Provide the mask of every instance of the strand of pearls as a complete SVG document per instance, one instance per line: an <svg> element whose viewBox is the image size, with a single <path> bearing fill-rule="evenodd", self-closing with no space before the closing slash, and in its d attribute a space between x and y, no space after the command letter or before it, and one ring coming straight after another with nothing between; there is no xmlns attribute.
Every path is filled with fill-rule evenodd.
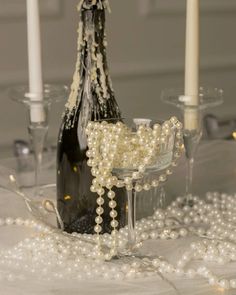
<svg viewBox="0 0 236 295"><path fill-rule="evenodd" d="M66 279L79 280L83 279L100 278L108 280L120 280L154 276L159 274L185 277L190 279L200 277L206 279L210 285L215 285L224 289L236 289L236 278L229 279L218 276L211 270L204 265L210 262L221 265L226 265L231 262L236 262L236 255L235 230L236 226L235 215L236 207L235 196L231 195L215 193L207 193L205 201L196 196L191 199L192 206L186 206L185 198L181 197L177 198L166 210L158 209L153 216L139 221L136 229L140 244L148 239L171 239L184 238L191 233L199 237L197 241L191 243L187 249L175 263L171 263L163 257L147 258L142 259L134 258L127 261L111 261L107 262L99 255L100 247L104 250L113 247L113 236L106 234L100 235L100 246L97 245L97 235L91 235L74 233L70 235L36 221L10 218L0 219L0 226L23 226L31 228L37 232L33 237L24 240L11 249L0 251L0 280L5 281L21 280L26 279L28 275L34 276L38 279L47 280ZM126 246L128 233L127 227L117 232L117 247L118 251ZM198 266L193 267L191 263L198 260Z"/></svg>
<svg viewBox="0 0 236 295"><path fill-rule="evenodd" d="M117 236L118 221L116 220L117 214L116 208L115 193L112 189L114 186L120 188L125 187L127 191L134 190L137 192L144 190L148 191L153 187L158 187L161 183L166 181L168 176L172 174L171 168L167 168L157 179L141 184L140 180L144 178L147 167L155 166L158 157L160 158L164 152L172 152L174 144L175 146L171 167L175 167L183 149L182 130L182 125L175 116L166 121L162 124L154 124L153 128L142 124L138 126L136 133L123 123L119 121L115 124L104 121L100 122L89 122L86 131L88 140L87 163L91 168L91 172L94 177L90 190L98 195L97 201L98 207L94 230L97 235L97 240L100 245L100 234L102 230L101 223L103 222L102 215L104 211L102 207L104 200L105 188L109 190L108 194L110 211L113 242L110 253L105 255L105 259L110 260L117 252L117 241L121 240ZM123 179L119 179L112 174L114 169L132 169L132 175L128 176Z"/></svg>

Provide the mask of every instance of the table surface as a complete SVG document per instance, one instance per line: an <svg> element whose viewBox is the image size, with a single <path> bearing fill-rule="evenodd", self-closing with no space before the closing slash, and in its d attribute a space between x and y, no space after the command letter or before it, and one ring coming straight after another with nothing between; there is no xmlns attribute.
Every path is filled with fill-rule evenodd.
<svg viewBox="0 0 236 295"><path fill-rule="evenodd" d="M68 281L46 282L30 277L25 281L19 281L9 282L0 280L0 294L3 295L62 295L67 294L71 295L78 294L88 295L92 294L101 295L115 294L124 295L142 294L149 295L169 295L176 294L172 287L158 277L147 278L123 281L105 281L92 279L89 281ZM217 142L208 143L202 144L199 149L195 167L194 190L198 193L202 195L207 191L236 192L236 142ZM185 239L181 239L174 241L148 241L146 247L151 248L153 253L167 257L170 262L175 261L185 250L189 245L193 238L190 237ZM187 295L198 295L221 294L222 290L209 286L204 279L189 279L168 277L175 285L179 291L179 294ZM22 201L13 194L0 189L0 217L30 217ZM7 249L13 246L23 239L33 234L29 230L13 226L11 227L0 227L0 249ZM172 198L183 191L184 173L184 162L177 169L167 185L167 193L169 198ZM219 274L229 278L233 276L236 277L236 263L232 263L226 266L210 266ZM236 290L232 291L226 291L222 294L228 294L236 295Z"/></svg>

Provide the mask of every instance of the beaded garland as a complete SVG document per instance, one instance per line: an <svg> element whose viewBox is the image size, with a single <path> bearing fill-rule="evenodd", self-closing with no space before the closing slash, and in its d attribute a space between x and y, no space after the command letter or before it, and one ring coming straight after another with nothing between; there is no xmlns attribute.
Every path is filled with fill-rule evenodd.
<svg viewBox="0 0 236 295"><path fill-rule="evenodd" d="M180 156L183 148L182 135L182 123L175 117L173 117L161 124L155 123L153 127L143 124L138 125L136 132L120 121L114 124L106 121L98 122L89 122L86 131L88 142L88 149L87 153L88 159L87 163L91 168L91 172L94 177L90 190L98 194L97 202L98 206L96 210L97 216L95 219L95 225L94 230L97 235L97 241L100 246L100 234L102 230L101 224L103 221L102 215L104 211L103 207L104 201L105 188L108 189L108 193L110 212L113 241L113 246L110 252L105 254L104 258L109 261L113 256L117 254L117 228L119 224L116 219L117 215L116 206L114 187L120 188L125 187L127 191L134 190L139 192L143 189L147 191L154 187L158 187L160 183L165 182L168 176L172 174L171 168L169 167L156 179L149 183L148 182L142 185L137 181L144 177L146 169L155 165L157 158L161 156L162 149L168 145L171 137L175 133L175 137L173 144L175 147L172 161L170 166L174 167L177 165L177 160ZM113 173L113 168L124 169L132 169L132 173L130 177L128 176L123 179L118 179Z"/></svg>
<svg viewBox="0 0 236 295"><path fill-rule="evenodd" d="M25 274L44 280L70 279L75 280L101 278L107 280L126 280L161 275L167 275L185 277L191 279L199 277L205 278L210 285L214 285L224 289L236 289L236 278L229 279L218 276L205 265L205 263L213 262L219 265L226 265L231 262L236 262L236 195L213 193L207 193L205 201L196 196L191 199L192 207L186 206L186 201L184 197L178 197L166 210L158 209L153 216L140 220L137 224L136 232L140 242L150 239L161 239L174 240L180 238L184 238L188 235L195 235L200 238L196 241L191 243L186 251L181 255L180 259L172 263L163 257L153 257L142 259L137 259L116 263L115 261L107 262L97 259L96 240L95 235L84 235L76 233L70 235L49 227L37 221L10 218L0 219L0 226L26 226L40 232L21 242L12 249L0 251L0 281L10 281L26 279ZM119 248L126 247L128 231L126 227L118 232ZM101 245L112 248L112 237L105 233L101 238ZM194 267L190 264L195 261L199 261L198 266Z"/></svg>

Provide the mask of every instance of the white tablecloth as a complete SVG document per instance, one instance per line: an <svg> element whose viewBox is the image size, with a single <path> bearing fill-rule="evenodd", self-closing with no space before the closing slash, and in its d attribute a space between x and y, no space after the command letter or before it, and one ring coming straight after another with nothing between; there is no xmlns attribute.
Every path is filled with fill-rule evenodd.
<svg viewBox="0 0 236 295"><path fill-rule="evenodd" d="M0 280L0 295L66 295L88 295L93 294L100 295L135 295L139 294L152 295L160 295L158 294L169 295L176 294L172 287L158 277L139 279L124 281L99 281L92 279L89 281L64 281L44 282L28 277L26 281L16 281L12 282ZM195 191L203 194L205 191L214 190L230 192L236 191L236 144L232 142L215 142L204 144L200 147L195 172ZM174 278L169 275L168 279L172 280L181 294L186 295L198 295L221 294L222 290L209 286L204 279L192 279ZM146 247L153 250L157 255L162 255L168 258L170 262L176 261L176 258L180 257L193 238L190 237L184 240L170 241L153 241L147 242ZM25 217L30 217L22 201L12 193L0 189L0 217L16 217L20 216ZM11 227L0 227L0 248L7 248L11 247L24 238L33 234L28 230L13 226ZM183 190L184 172L183 165L180 165L167 186L168 197L172 197ZM231 264L226 267L222 267L213 265L210 266L213 270L225 277L231 278L232 276L236 277L236 264ZM225 291L223 294L236 294L236 290L232 291Z"/></svg>

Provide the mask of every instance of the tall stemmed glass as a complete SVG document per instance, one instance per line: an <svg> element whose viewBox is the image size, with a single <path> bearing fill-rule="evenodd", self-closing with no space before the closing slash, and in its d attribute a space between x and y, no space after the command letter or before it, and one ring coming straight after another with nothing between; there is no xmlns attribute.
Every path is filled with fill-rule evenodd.
<svg viewBox="0 0 236 295"><path fill-rule="evenodd" d="M216 88L206 88L200 87L199 92L199 105L192 105L188 103L192 99L189 95L185 97L183 89L168 89L163 91L161 97L164 102L174 106L180 109L181 111L184 124L183 136L184 140L185 152L187 162L186 163L186 192L185 190L186 198L186 202L189 203L191 199L193 192L192 186L193 184L193 175L194 161L197 149L202 136L203 126L203 120L202 120L204 112L209 108L217 106L223 103L223 90Z"/></svg>
<svg viewBox="0 0 236 295"><path fill-rule="evenodd" d="M175 155L174 154L175 145L176 127L172 127L170 133L165 142L161 144L159 153L156 157L155 162L152 166L147 166L143 175L139 178L133 179L131 185L133 189L127 190L128 216L128 244L124 254L129 255L133 255L138 256L137 244L136 219L136 206L138 186L143 185L145 190L151 189L149 183L146 188L144 183L146 179L150 180L153 176L157 177L157 181L162 187L166 181L167 177L166 173L166 169L170 168L173 163ZM113 170L113 174L119 179L123 181L127 178L132 178L133 173L137 172L137 168L131 168L133 169L116 167ZM134 134L137 130L138 126L140 126L135 119L131 120L123 120L128 127L133 129ZM140 124L150 124L151 128L155 123L163 124L159 121L146 119L146 123Z"/></svg>
<svg viewBox="0 0 236 295"><path fill-rule="evenodd" d="M68 93L68 89L65 85L49 84L45 84L43 91L40 95L36 94L29 93L28 86L24 85L16 86L10 88L9 91L10 98L19 103L23 104L27 108L28 130L29 136L31 141L34 154L35 166L35 195L39 194L39 177L41 169L43 153L44 148L49 126L50 109L52 104L53 103L61 101L65 99Z"/></svg>

